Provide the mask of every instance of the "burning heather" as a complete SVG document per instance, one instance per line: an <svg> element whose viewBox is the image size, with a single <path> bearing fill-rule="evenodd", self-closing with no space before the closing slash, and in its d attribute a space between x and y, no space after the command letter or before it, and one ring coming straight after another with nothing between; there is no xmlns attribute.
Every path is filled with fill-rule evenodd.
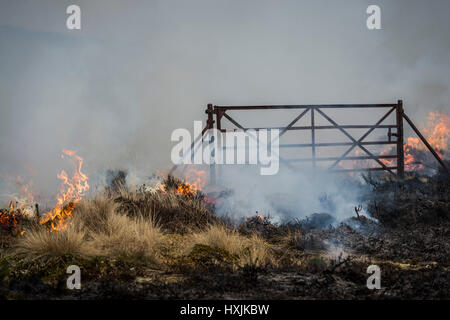
<svg viewBox="0 0 450 320"><path fill-rule="evenodd" d="M426 124L422 126L421 131L423 135L430 145L436 152L438 156L442 159L448 160L450 129L450 118L448 114L440 111L431 111L428 116ZM423 143L418 137L408 137L403 145L404 155L404 162L405 170L410 172L419 171L430 173L430 170L438 167L436 160ZM377 164L370 160L353 160L353 168L377 167ZM380 161L389 167L396 165L395 160L381 158ZM390 148L381 151L381 155L384 156L395 154L395 149ZM366 155L360 150L356 149L354 153L357 156Z"/></svg>
<svg viewBox="0 0 450 320"><path fill-rule="evenodd" d="M50 211L44 214L44 216L40 221L41 224L45 224L50 223L50 231L59 230L64 230L67 226L67 222L71 217L73 211L78 203L89 189L88 176L81 171L83 162L83 159L79 156L74 151L63 149L61 157L63 158L66 156L73 162L74 168L73 176L69 178L68 174L63 170L59 173L57 177L62 180L59 192L57 196L57 202L54 208Z"/></svg>
<svg viewBox="0 0 450 320"><path fill-rule="evenodd" d="M421 129L424 136L430 145L436 152L440 158L447 159L449 150L450 124L450 118L448 114L438 111L431 111L428 116L427 122ZM423 143L418 137L408 137L406 142L403 147L404 153L404 160L405 170L410 171L429 171L430 168L436 167L435 163L436 161ZM395 164L394 160L384 159L380 159L385 165L390 166ZM382 150L382 155L392 154L394 150Z"/></svg>
<svg viewBox="0 0 450 320"><path fill-rule="evenodd" d="M183 183L178 186L176 192L178 193L176 194L187 195L194 195L197 193L198 189L195 185L192 185L188 183Z"/></svg>
<svg viewBox="0 0 450 320"><path fill-rule="evenodd" d="M422 130L425 137L430 144L441 158L447 158L447 154L449 149L450 125L450 119L449 115L438 111L430 112L426 126ZM408 170L424 169L424 166L435 160L430 158L430 154L419 138L408 137L407 142L404 146L405 162L405 167Z"/></svg>
<svg viewBox="0 0 450 320"><path fill-rule="evenodd" d="M8 233L13 234L11 235L23 234L23 231L20 231L20 224L24 218L24 214L22 210L14 207L14 203L11 201L8 209L0 209L0 228Z"/></svg>
<svg viewBox="0 0 450 320"><path fill-rule="evenodd" d="M162 192L166 193L172 191L179 195L186 196L195 196L201 192L206 183L206 172L203 170L196 171L193 169L191 169L188 176L185 176L183 180L178 179L168 174L167 178L162 177L153 185L148 188L153 192Z"/></svg>
<svg viewBox="0 0 450 320"><path fill-rule="evenodd" d="M26 183L24 182L22 177L20 176L13 180L14 184L19 185L21 191L20 195L14 195L10 200L7 208L0 209L0 228L6 231L11 234L15 235L20 234L21 236L24 232L21 227L21 223L25 217L30 218L36 216L38 210L38 206L35 202L35 198L31 190L31 186L32 182Z"/></svg>
<svg viewBox="0 0 450 320"><path fill-rule="evenodd" d="M200 170L190 169L185 175L185 180L196 190L202 190L205 186L208 178L205 170Z"/></svg>
<svg viewBox="0 0 450 320"><path fill-rule="evenodd" d="M187 168L186 172L183 173L183 177L184 181L175 183L176 187L176 193L182 195L195 195L199 192L203 190L206 184L208 178L205 170L197 170L193 168ZM172 182L166 181L170 184ZM162 188L165 188L164 184Z"/></svg>

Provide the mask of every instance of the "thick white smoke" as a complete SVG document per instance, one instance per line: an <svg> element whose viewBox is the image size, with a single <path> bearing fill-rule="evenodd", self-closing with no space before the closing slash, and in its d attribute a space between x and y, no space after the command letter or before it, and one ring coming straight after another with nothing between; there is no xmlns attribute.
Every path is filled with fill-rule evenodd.
<svg viewBox="0 0 450 320"><path fill-rule="evenodd" d="M314 172L307 166L294 171L282 166L278 174L271 176L260 176L258 171L243 167L231 166L222 167L222 174L217 177L219 183L230 191L216 207L218 214L225 215L237 220L257 214L271 217L273 222L284 222L296 219L303 219L315 213L326 213L334 218L336 223L355 215L354 208L361 204L360 197L362 193L361 186L358 179L330 173L319 169Z"/></svg>

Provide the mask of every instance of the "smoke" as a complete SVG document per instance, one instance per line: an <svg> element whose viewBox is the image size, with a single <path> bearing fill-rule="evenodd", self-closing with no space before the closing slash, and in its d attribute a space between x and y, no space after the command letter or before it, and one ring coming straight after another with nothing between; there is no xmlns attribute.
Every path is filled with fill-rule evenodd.
<svg viewBox="0 0 450 320"><path fill-rule="evenodd" d="M3 0L0 5L0 174L0 195L10 194L12 186L7 179L21 175L34 180L34 191L47 195L54 193L59 183L56 175L66 164L59 158L62 148L72 149L85 159L84 168L91 181L105 182L105 173L110 169L123 169L141 176L147 176L170 165L170 134L176 128L190 128L194 120L203 120L206 103L227 105L241 104L376 103L394 102L402 97L407 114L415 121L422 118L432 109L448 109L450 76L450 46L448 13L450 5L449 1L378 1L382 11L382 30L370 31L365 27L366 11L369 1L208 1L121 1L117 0L77 1L82 11L82 31L70 31L65 28L65 9L72 1L33 1ZM297 206L304 212L323 210L300 194ZM305 176L291 185L307 194L311 180ZM355 122L372 117L368 114L346 119ZM282 175L278 185L290 184L290 177ZM259 120L267 123L277 119L270 116L261 115ZM321 190L318 186L316 194L310 196L316 200Z"/></svg>
<svg viewBox="0 0 450 320"><path fill-rule="evenodd" d="M307 170L305 167L295 170L282 166L278 174L271 176L263 176L258 174L257 170L242 166L222 166L221 173L218 178L219 184L232 190L225 198L216 205L216 213L238 220L257 214L263 216L269 216L273 222L285 222L295 219L302 219L319 214L325 214L332 217L329 222L333 223L342 221L355 215L354 208L361 204L360 198L364 191L359 179L337 175L333 175L320 169L313 171L309 166Z"/></svg>

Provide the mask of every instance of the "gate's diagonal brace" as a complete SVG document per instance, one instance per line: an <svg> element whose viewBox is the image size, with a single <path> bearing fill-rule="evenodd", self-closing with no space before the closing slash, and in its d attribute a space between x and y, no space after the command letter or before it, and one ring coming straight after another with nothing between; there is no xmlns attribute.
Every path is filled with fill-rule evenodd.
<svg viewBox="0 0 450 320"><path fill-rule="evenodd" d="M222 115L226 118L237 127L240 129L244 130L246 129L242 126L232 118L225 112L223 111L218 111L221 112L221 116Z"/></svg>
<svg viewBox="0 0 450 320"><path fill-rule="evenodd" d="M198 136L192 143L189 149L189 152L188 152L184 155L182 160L184 160L188 155L192 156L191 152L193 149L193 154L196 155L194 154L198 151L198 147L202 144L200 143L195 149L194 147L195 145L199 140L203 138L204 134L207 130L208 129L208 125L203 128L201 135ZM174 171L178 168L180 164L174 164L170 170L169 173L169 175L173 174Z"/></svg>
<svg viewBox="0 0 450 320"><path fill-rule="evenodd" d="M365 133L362 137L352 144L352 146L340 157L342 158L344 157L353 150L356 146L360 146L361 148L361 142L375 129L396 109L394 108L393 108L385 114L382 118ZM333 163L330 167L330 169L334 168L341 160L337 160L337 161Z"/></svg>
<svg viewBox="0 0 450 320"><path fill-rule="evenodd" d="M360 148L370 156L375 157L374 155L363 146L361 145L359 141L355 140L347 131L342 128L333 120L324 113L318 108L316 110L326 119L342 132L356 145ZM378 159L373 159L378 163L387 171L394 175L394 173L383 163ZM338 160L337 161L338 164L341 160L345 159L345 156ZM329 169L332 169L335 165L334 163Z"/></svg>
<svg viewBox="0 0 450 320"><path fill-rule="evenodd" d="M282 130L279 134L278 137L273 140L272 140L271 144L272 143L277 139L281 138L282 134L283 135L296 123L297 123L310 109L312 113L313 112L311 108L307 108L299 115L285 127Z"/></svg>
<svg viewBox="0 0 450 320"><path fill-rule="evenodd" d="M214 121L213 118L213 108L211 104L208 104L207 109L204 113L208 114L208 118L206 124L206 125L202 130L201 134L197 137L195 138L190 147L188 152L184 155L182 160L183 160L189 155L194 157L197 151L202 142L201 140L200 143L195 149L194 147L197 142L202 139L206 131L213 128ZM174 171L178 168L180 164L174 164L171 169L170 168L169 174L173 174ZM191 155L191 153L193 149L193 153Z"/></svg>
<svg viewBox="0 0 450 320"><path fill-rule="evenodd" d="M290 123L289 123L287 127L286 127L280 132L279 137L281 137L287 131L310 110L310 108L308 108L306 109Z"/></svg>
<svg viewBox="0 0 450 320"><path fill-rule="evenodd" d="M240 129L245 130L247 130L241 125L225 112L223 111L218 111L222 113L220 114L226 118L237 127ZM276 156L278 156L280 161L290 168L294 170L295 168L292 167L286 160L282 158L275 152L274 152ZM292 126L297 121L305 114L306 114L307 110L305 110L302 114L297 117L289 126ZM255 139L253 136L250 136L250 138Z"/></svg>
<svg viewBox="0 0 450 320"><path fill-rule="evenodd" d="M221 114L237 127L240 129L245 130L245 128L232 118L225 112L218 111L222 113ZM286 160L280 157L281 156L274 151L273 151L275 154L280 160L280 162L282 162L291 169L294 170L296 169L290 165ZM299 116L297 117L295 121L294 121L289 125L293 126L295 122L305 115L306 112L304 112ZM250 138L255 139L255 138L256 137L250 136ZM275 140L272 140L272 144L273 142Z"/></svg>

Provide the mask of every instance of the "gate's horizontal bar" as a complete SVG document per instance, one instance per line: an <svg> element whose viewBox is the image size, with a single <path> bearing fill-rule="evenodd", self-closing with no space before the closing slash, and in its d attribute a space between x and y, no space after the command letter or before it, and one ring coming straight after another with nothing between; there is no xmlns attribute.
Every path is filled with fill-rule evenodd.
<svg viewBox="0 0 450 320"><path fill-rule="evenodd" d="M320 158L316 157L314 161L330 161L343 160L341 161L350 160L359 160L380 159L386 159L397 158L397 155L381 155L377 156L361 156L341 157L328 157ZM285 161L290 163L295 162L310 162L314 160L313 158L305 158L301 159L285 159Z"/></svg>
<svg viewBox="0 0 450 320"><path fill-rule="evenodd" d="M338 143L319 143L313 144L317 147L322 147L341 146L346 146L353 145L353 142L340 142ZM392 144L394 145L398 143L395 141L371 141L369 142L362 142L359 144L364 145L379 145ZM286 148L305 147L312 147L312 144L283 144L278 146L281 148Z"/></svg>
<svg viewBox="0 0 450 320"><path fill-rule="evenodd" d="M395 102L390 104L341 104L319 105L271 105L249 106L214 106L215 109L226 110L248 110L269 109L295 109L314 108L312 109L321 108L377 108L396 107L397 105Z"/></svg>
<svg viewBox="0 0 450 320"><path fill-rule="evenodd" d="M342 146L346 146L353 145L353 142L340 142L338 143L316 143L315 146L318 147L323 147ZM395 145L398 143L394 141L372 141L370 142L362 142L359 144L364 145L389 145L387 144ZM312 144L280 144L279 147L282 148L312 147ZM243 149L248 149L248 146L239 147L235 146L229 146L231 147L224 146L221 148L226 149L230 149L234 148Z"/></svg>
<svg viewBox="0 0 450 320"><path fill-rule="evenodd" d="M348 169L342 169L328 170L331 172L352 172L369 171L382 171L386 170L385 168L381 167L378 167L374 168L366 168ZM387 169L394 170L398 169L397 168L397 166L393 167L387 167Z"/></svg>
<svg viewBox="0 0 450 320"><path fill-rule="evenodd" d="M320 129L340 129L338 128L347 129L355 129L378 128L396 128L396 125L380 125L376 126L370 125L343 125L339 126L314 126L315 130ZM287 127L252 127L248 128L243 128L243 130L256 130L254 131L263 130L277 129L282 130L286 128ZM286 130L311 130L313 127L311 126L298 126L296 127L291 127ZM222 129L221 132L227 132L227 131L231 132L235 129L228 130L226 129Z"/></svg>

